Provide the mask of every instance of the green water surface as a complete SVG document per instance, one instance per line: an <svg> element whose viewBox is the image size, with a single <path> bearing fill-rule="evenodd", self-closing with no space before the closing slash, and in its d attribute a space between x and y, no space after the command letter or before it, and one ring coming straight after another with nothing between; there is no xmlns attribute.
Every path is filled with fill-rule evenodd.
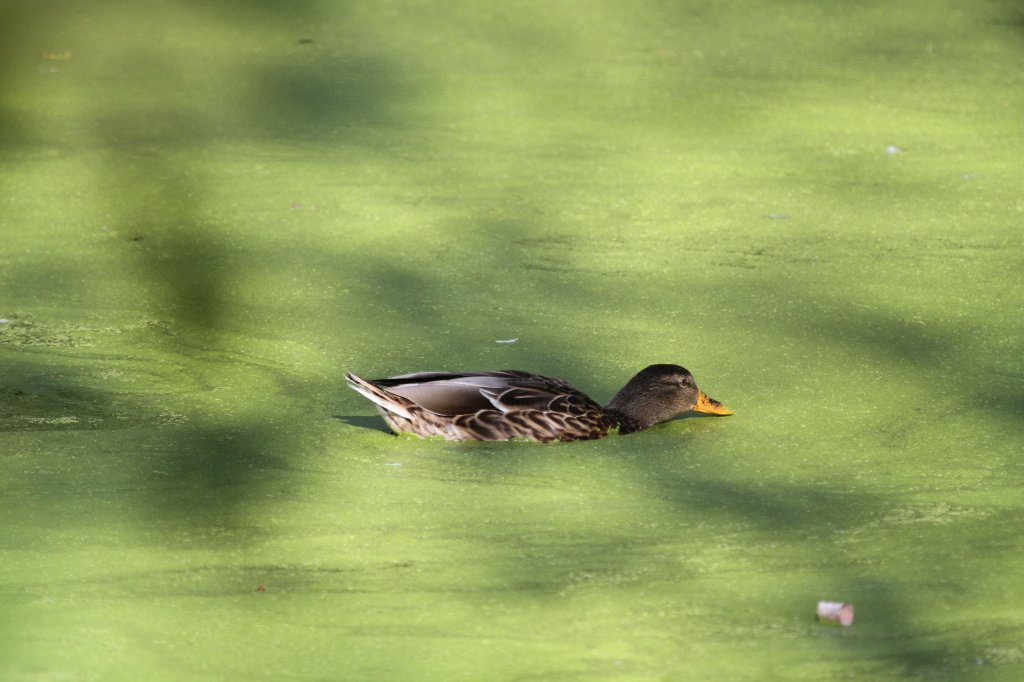
<svg viewBox="0 0 1024 682"><path fill-rule="evenodd" d="M1024 680L1024 356L1024 9L1014 0L688 2L258 2L13 0L0 14L0 680ZM345 369L370 377L432 369L524 369L565 378L604 402L639 368L656 361L684 364L735 416L679 419L641 434L571 444L450 443L391 437L369 403L343 387ZM818 624L813 616L819 599L851 601L857 613L851 628Z"/></svg>

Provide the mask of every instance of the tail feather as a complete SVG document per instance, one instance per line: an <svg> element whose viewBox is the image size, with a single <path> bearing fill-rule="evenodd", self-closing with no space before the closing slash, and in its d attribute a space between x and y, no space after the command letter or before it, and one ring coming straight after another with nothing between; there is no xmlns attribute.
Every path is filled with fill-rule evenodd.
<svg viewBox="0 0 1024 682"><path fill-rule="evenodd" d="M412 419L412 416L403 404L405 400L386 391L350 372L346 372L345 377L349 387L381 408L407 419Z"/></svg>

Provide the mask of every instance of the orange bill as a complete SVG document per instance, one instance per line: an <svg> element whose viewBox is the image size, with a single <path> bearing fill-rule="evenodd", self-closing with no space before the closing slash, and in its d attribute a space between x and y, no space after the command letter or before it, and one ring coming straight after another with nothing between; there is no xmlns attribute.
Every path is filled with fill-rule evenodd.
<svg viewBox="0 0 1024 682"><path fill-rule="evenodd" d="M711 398L702 391L698 391L698 397L696 406L692 410L698 412L721 415L730 415L734 413L721 403Z"/></svg>

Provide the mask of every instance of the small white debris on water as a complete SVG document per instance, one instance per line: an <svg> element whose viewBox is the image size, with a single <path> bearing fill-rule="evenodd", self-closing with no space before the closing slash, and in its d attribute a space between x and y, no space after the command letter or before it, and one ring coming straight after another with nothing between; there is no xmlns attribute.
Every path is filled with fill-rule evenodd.
<svg viewBox="0 0 1024 682"><path fill-rule="evenodd" d="M517 342L518 341L518 337L510 339L500 339L496 340L496 343L501 344L513 344Z"/></svg>
<svg viewBox="0 0 1024 682"><path fill-rule="evenodd" d="M837 623L845 627L852 625L854 617L854 608L852 604L844 602L819 601L817 607L817 616L820 622L832 622Z"/></svg>
<svg viewBox="0 0 1024 682"><path fill-rule="evenodd" d="M885 153L889 155L893 155L903 153L904 149L894 145L889 145L885 147Z"/></svg>

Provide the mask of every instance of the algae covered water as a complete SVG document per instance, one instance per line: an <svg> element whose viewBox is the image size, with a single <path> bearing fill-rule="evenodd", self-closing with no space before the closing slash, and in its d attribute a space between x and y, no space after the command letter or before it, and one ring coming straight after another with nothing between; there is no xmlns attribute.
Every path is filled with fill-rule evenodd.
<svg viewBox="0 0 1024 682"><path fill-rule="evenodd" d="M1018 3L606 3L429 6L414 2L180 3L13 3L1 10L0 41L0 678L8 680L551 679L1020 679L1024 663L1021 352L1024 31ZM345 370L372 377L424 370L522 369L562 378L603 402L645 364L684 364L706 391L736 411L726 419L681 418L639 434L580 443L450 443L391 437L369 403L344 387ZM851 627L818 623L819 600L853 603Z"/></svg>

